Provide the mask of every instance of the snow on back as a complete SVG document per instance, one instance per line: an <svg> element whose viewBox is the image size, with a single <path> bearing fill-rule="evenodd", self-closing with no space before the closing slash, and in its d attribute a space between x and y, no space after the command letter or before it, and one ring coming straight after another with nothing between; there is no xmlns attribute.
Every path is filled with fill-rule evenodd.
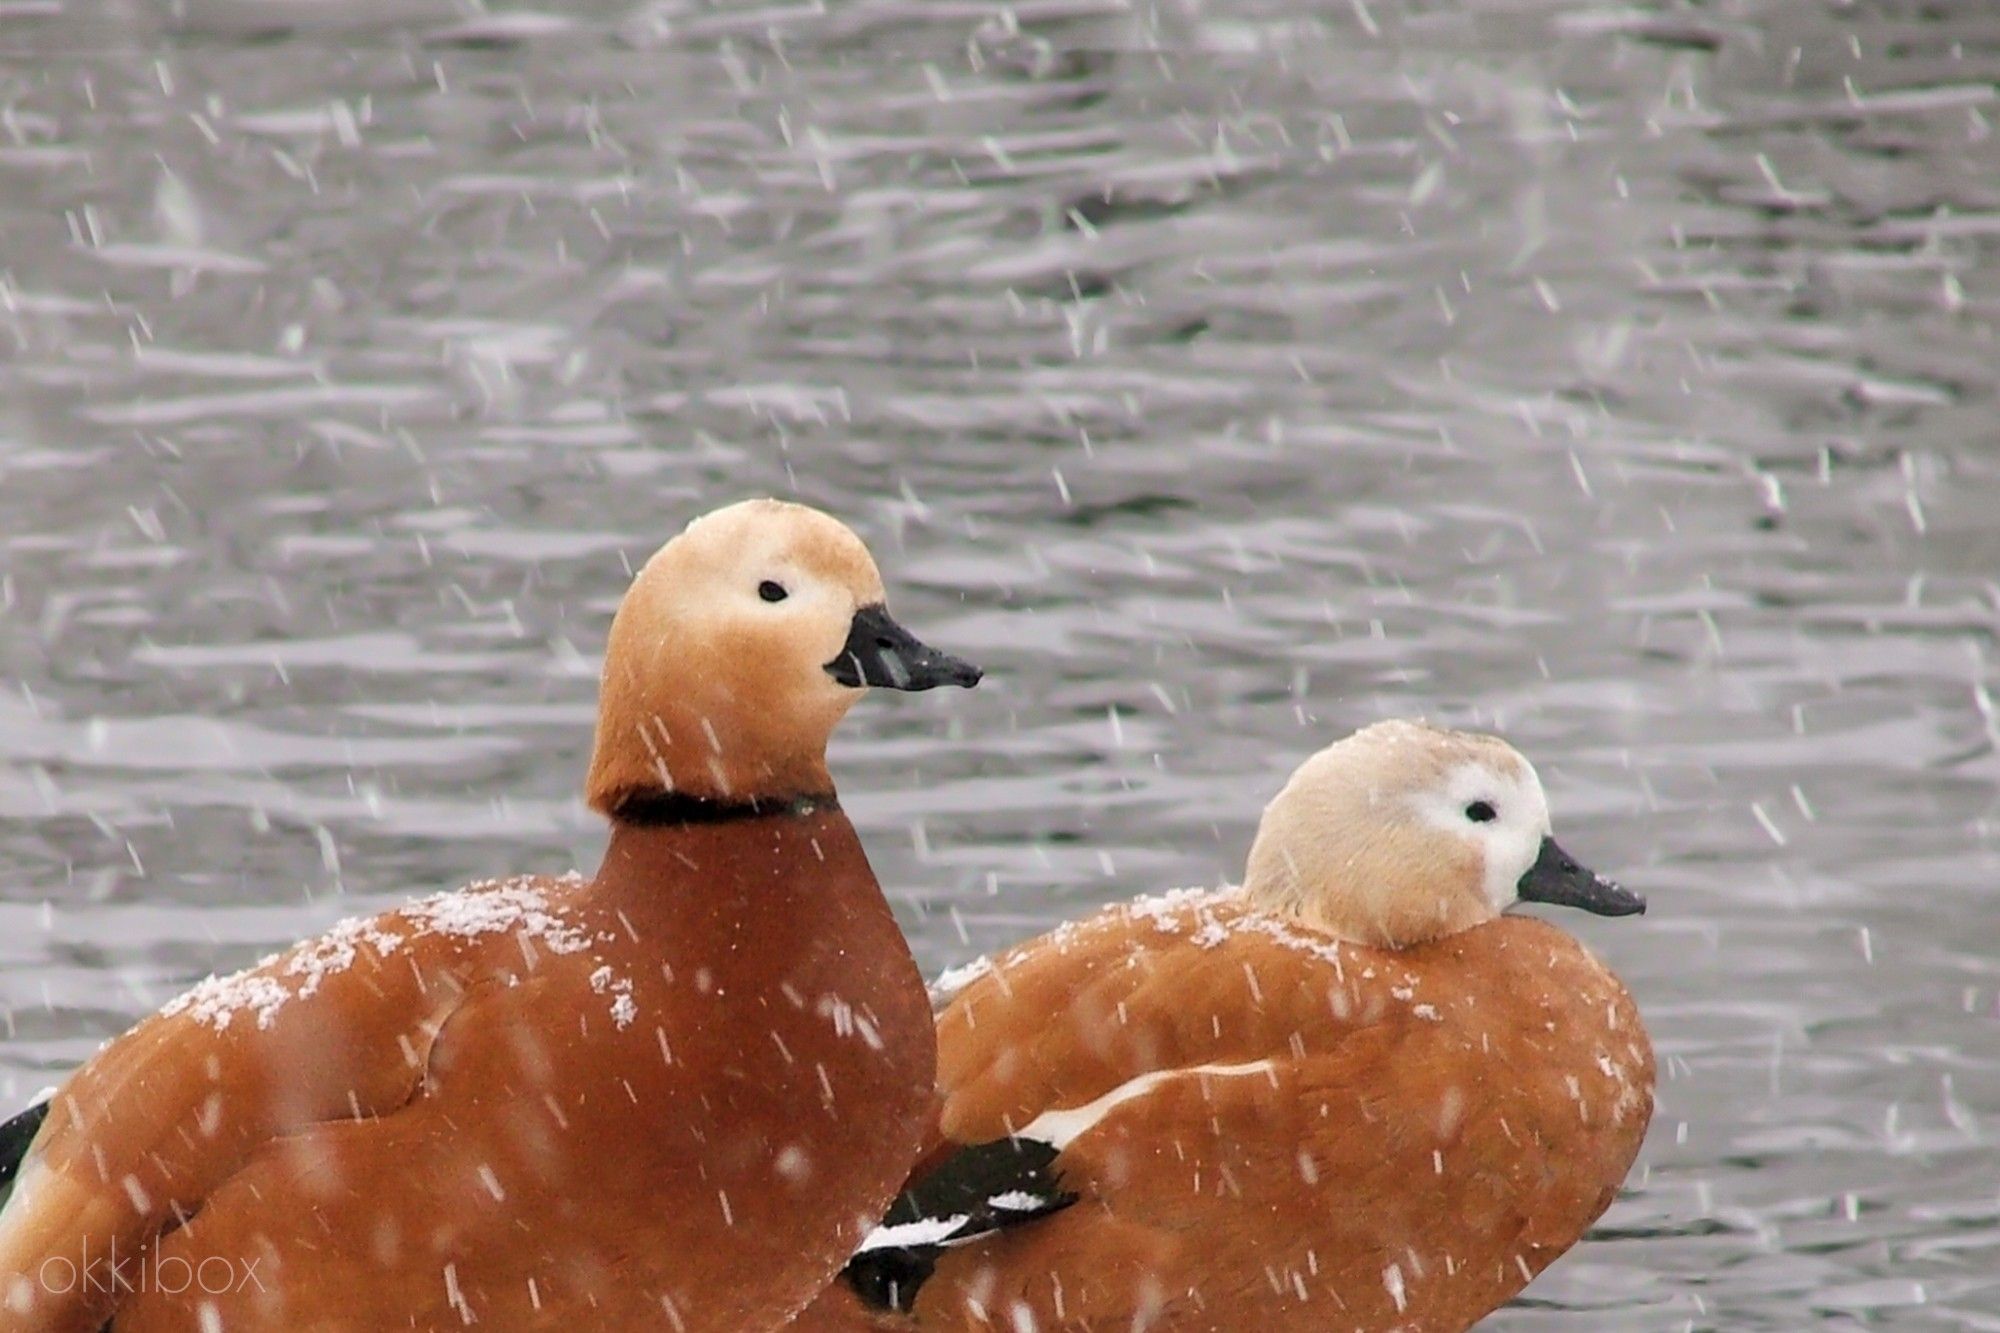
<svg viewBox="0 0 2000 1333"><path fill-rule="evenodd" d="M161 1012L172 1015L186 1009L194 1019L220 1031L228 1028L239 1011L252 1012L260 1029L270 1028L277 1012L292 995L291 989L276 979L255 970L222 977L212 976L167 1005Z"/></svg>
<svg viewBox="0 0 2000 1333"><path fill-rule="evenodd" d="M359 945L365 944L385 956L401 945L403 937L388 931L374 918L348 918L338 923L322 935L296 946L286 961L284 975L301 978L295 992L301 998L314 994L328 975L346 970L357 958ZM275 957L259 967L275 962Z"/></svg>
<svg viewBox="0 0 2000 1333"><path fill-rule="evenodd" d="M1149 923L1160 933L1185 937L1200 948L1218 948L1238 933L1260 934L1287 948L1330 963L1342 960L1341 946L1338 940L1301 926L1282 917L1247 909L1247 899L1238 887L1180 889L1158 895L1138 898L1111 910L1126 918ZM1226 909L1226 915L1218 915L1217 909Z"/></svg>
<svg viewBox="0 0 2000 1333"><path fill-rule="evenodd" d="M162 1008L163 1016L184 1012L219 1031L228 1029L240 1013L253 1018L258 1029L269 1029L288 1000L313 996L328 977L352 967L364 946L383 957L393 953L411 940L425 936L473 937L498 931L519 935L554 954L571 954L589 947L591 938L560 916L536 878L524 877L503 881L489 880L420 900L381 917L345 919L286 954L271 955L245 971L207 978ZM630 981L623 982L613 1000L613 1015L622 1029L631 1021ZM556 882L567 887L583 882L573 872Z"/></svg>
<svg viewBox="0 0 2000 1333"><path fill-rule="evenodd" d="M1196 908L1207 921L1207 908L1240 900L1240 890L1233 888L1214 889L1183 888L1137 898L1114 906L1098 916L1064 922L1040 939L1016 947L1002 956L1003 965L1050 947L1059 954L1067 953L1085 933L1101 928L1107 919L1120 923L1141 922L1149 924L1163 935L1186 934L1188 907ZM1222 936L1206 943L1220 943Z"/></svg>
<svg viewBox="0 0 2000 1333"><path fill-rule="evenodd" d="M1163 933L1183 933L1186 909L1193 908L1206 918L1205 909L1229 900L1237 891L1228 889L1185 888L1133 899L1121 909L1129 916L1149 920Z"/></svg>
<svg viewBox="0 0 2000 1333"><path fill-rule="evenodd" d="M633 984L630 979L618 976L609 964L598 967L590 976L589 981L593 990L602 995L611 995L610 1011L616 1027L621 1031L629 1026L637 1017L637 1007L632 995Z"/></svg>
<svg viewBox="0 0 2000 1333"><path fill-rule="evenodd" d="M1240 887L1228 886L1216 889L1188 888L1139 898L1114 906L1101 916L1062 926L1045 939L1059 949L1094 922L1135 923L1149 926L1159 934L1183 938L1201 949L1216 949L1243 935L1259 935L1285 948L1331 966L1340 975L1348 962L1358 961L1338 938L1315 930L1286 917L1252 909ZM1394 998L1407 1002L1415 999L1414 976L1404 974L1401 984L1390 987ZM1412 1006L1419 1017L1441 1022L1435 1007L1420 1003ZM1044 946L1041 941L1021 946L1021 954Z"/></svg>
<svg viewBox="0 0 2000 1333"><path fill-rule="evenodd" d="M981 956L963 965L943 971L928 987L929 996L934 1011L941 1010L969 986L995 969L991 958Z"/></svg>

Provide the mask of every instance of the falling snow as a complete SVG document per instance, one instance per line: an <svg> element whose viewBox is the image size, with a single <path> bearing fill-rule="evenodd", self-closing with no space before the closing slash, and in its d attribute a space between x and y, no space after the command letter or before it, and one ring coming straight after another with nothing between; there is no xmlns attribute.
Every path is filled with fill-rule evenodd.
<svg viewBox="0 0 2000 1333"><path fill-rule="evenodd" d="M920 631L999 643L1020 685L919 734L902 702L865 705L903 748L834 769L858 809L921 809L941 850L908 885L950 897L989 858L1012 895L967 907L965 934L913 925L919 958L1046 929L1116 848L1123 879L1230 847L1278 759L1377 709L1444 709L1542 738L1592 814L1577 841L1658 877L1666 918L1600 934L1667 1039L1673 1173L1630 1200L1653 1239L1605 1246L1523 1328L1605 1295L1595 1327L1787 1326L1806 1264L1835 1320L1953 1325L1991 1316L1978 1243L1995 1224L1988 1152L2000 997L1980 913L2000 844L1991 419L1999 165L1992 5L1698 3L1213 5L721 6L639 0L584 14L532 3L99 5L17 0L6 154L0 313L9 351L0 604L17 636L5 696L17 964L0 1018L37 1069L87 1055L106 1011L211 936L248 959L387 847L390 867L444 865L476 843L554 847L577 816L558 768L580 745L619 560L710 483L821 495L895 538L883 572ZM496 941L518 926L450 912L359 921L178 997L168 1012L240 1036L428 933ZM1641 1105L1636 1030L1577 1064L1593 1104ZM1305 931L1220 913L1168 929L1209 950L1257 931L1339 966ZM578 987L591 1029L636 1024L638 992ZM1481 1018L1429 983L1401 1002L1424 1023ZM1332 985L1319 1012L1350 1022L1389 987ZM539 952L599 961L547 906ZM428 1272L455 1302L484 1300L470 1274Z"/></svg>

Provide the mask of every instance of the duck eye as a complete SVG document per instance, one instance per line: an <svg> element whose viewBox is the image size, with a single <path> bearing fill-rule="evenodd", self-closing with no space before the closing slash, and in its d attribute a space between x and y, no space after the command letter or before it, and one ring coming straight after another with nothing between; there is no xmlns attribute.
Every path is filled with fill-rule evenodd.
<svg viewBox="0 0 2000 1333"><path fill-rule="evenodd" d="M788 596L788 590L782 585L772 580L765 580L760 583L758 593L762 600L768 603L776 603L785 600Z"/></svg>
<svg viewBox="0 0 2000 1333"><path fill-rule="evenodd" d="M1464 814L1469 821L1477 823L1491 822L1497 818L1497 811L1493 804L1484 800L1476 800L1465 807Z"/></svg>

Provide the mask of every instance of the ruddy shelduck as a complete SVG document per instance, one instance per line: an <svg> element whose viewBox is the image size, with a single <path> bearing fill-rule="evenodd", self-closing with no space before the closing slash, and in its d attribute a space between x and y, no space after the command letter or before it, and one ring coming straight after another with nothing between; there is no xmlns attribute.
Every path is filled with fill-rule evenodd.
<svg viewBox="0 0 2000 1333"><path fill-rule="evenodd" d="M1538 919L1503 914L1518 901L1566 904L1609 916L1640 912L1644 901L1581 867L1553 841L1543 788L1528 761L1499 739L1399 721L1373 725L1309 758L1264 812L1240 890L1181 893L1124 904L1009 951L964 987L940 1014L939 1131L911 1185L837 1285L801 1317L793 1333L878 1329L1212 1333L1449 1333L1471 1327L1580 1239L1625 1180L1651 1116L1654 1067L1649 1041L1626 988L1571 936Z"/></svg>
<svg viewBox="0 0 2000 1333"><path fill-rule="evenodd" d="M888 616L878 570L859 538L831 517L798 505L755 500L700 517L643 567L611 627L587 799L613 826L597 875L488 882L346 923L244 972L202 984L103 1049L55 1094L0 1223L0 1325L11 1330L225 1331L662 1329L683 1333L746 1333L780 1326L830 1280L904 1180L922 1142L934 1079L933 1016L916 968L832 785L824 756L831 731L868 685L911 690L976 683L977 668L924 646Z"/></svg>

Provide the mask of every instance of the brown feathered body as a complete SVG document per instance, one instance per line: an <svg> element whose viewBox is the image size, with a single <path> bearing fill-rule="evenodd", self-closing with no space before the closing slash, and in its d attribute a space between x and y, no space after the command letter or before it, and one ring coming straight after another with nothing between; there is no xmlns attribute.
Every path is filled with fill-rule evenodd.
<svg viewBox="0 0 2000 1333"><path fill-rule="evenodd" d="M778 1325L830 1276L895 1189L915 1149L932 1082L927 1004L915 969L845 815L832 807L723 825L621 830L595 881L526 879L476 889L342 928L243 975L210 984L113 1044L61 1093L39 1145L34 1189L73 1193L73 1239L50 1252L124 1256L135 1288L118 1301L77 1302L58 1319L9 1327L96 1330L114 1310L118 1333L252 1329L550 1329L591 1326L735 1333ZM165 1290L181 1272L208 1274L227 1291Z"/></svg>
<svg viewBox="0 0 2000 1333"><path fill-rule="evenodd" d="M942 1138L972 1144L1015 1132L1077 1132L1057 1161L1076 1206L995 1238L946 1251L909 1319L868 1314L844 1287L829 1291L794 1325L794 1333L881 1329L1192 1333L1456 1333L1504 1303L1575 1242L1616 1197L1651 1118L1654 1065L1649 1041L1626 988L1573 937L1539 920L1509 916L1406 949L1371 948L1325 936L1224 893L1123 905L1011 951L955 998L939 1019Z"/></svg>
<svg viewBox="0 0 2000 1333"><path fill-rule="evenodd" d="M678 1333L752 1333L780 1326L828 1281L911 1168L931 1108L935 1046L926 991L825 769L828 735L863 690L834 674L850 637L871 624L897 652L936 655L887 619L880 576L858 537L824 513L754 500L699 518L647 563L622 603L610 634L588 798L614 825L605 862L592 880L524 878L444 895L334 930L240 975L210 981L107 1046L60 1090L0 1224L0 1328L32 1333L290 1333L341 1330L659 1328ZM977 669L949 658L950 671L897 688L976 681Z"/></svg>

